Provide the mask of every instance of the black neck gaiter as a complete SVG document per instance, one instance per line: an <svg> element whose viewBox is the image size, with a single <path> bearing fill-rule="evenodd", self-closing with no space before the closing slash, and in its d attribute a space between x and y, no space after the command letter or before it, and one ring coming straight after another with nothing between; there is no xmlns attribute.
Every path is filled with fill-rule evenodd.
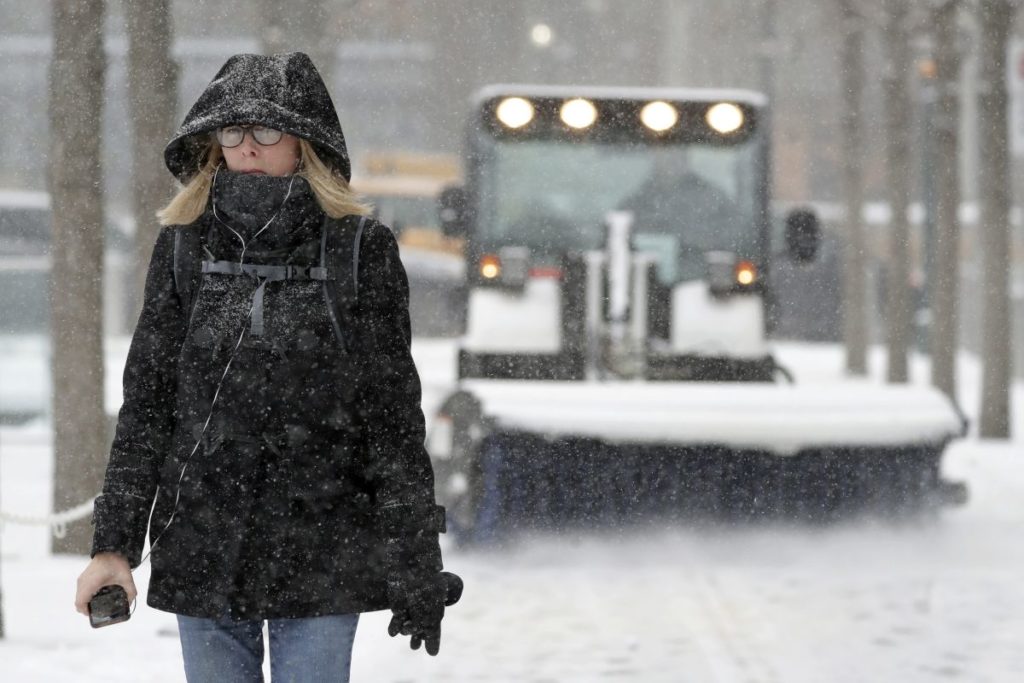
<svg viewBox="0 0 1024 683"><path fill-rule="evenodd" d="M294 241L290 238L296 229L304 226L319 209L307 180L300 176L277 176L236 173L222 168L217 173L211 192L211 202L217 218L232 229L238 232L247 243L259 232L258 238L249 246L251 250L258 241L261 250L284 248Z"/></svg>

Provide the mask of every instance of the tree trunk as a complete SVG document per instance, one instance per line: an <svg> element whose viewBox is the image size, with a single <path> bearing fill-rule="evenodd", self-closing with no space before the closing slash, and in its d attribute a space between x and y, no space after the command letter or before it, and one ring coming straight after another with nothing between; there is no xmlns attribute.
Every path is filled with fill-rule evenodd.
<svg viewBox="0 0 1024 683"><path fill-rule="evenodd" d="M980 168L981 232L984 300L982 354L983 366L980 435L986 438L1006 438L1010 436L1011 312L1009 295L1010 247L1009 212L1010 204L1006 61L1008 37L1016 11L1016 4L1003 0L979 0L979 17L981 28L980 67L982 86L979 102L980 156L984 161Z"/></svg>
<svg viewBox="0 0 1024 683"><path fill-rule="evenodd" d="M53 49L49 75L50 111L49 178L52 212L52 259L50 293L51 320L54 456L54 508L58 510L82 503L101 489L107 449L102 346L102 291L104 231L101 156L102 109L105 77L105 58L103 50L104 0L61 0L53 4ZM55 553L89 554L92 528L87 519L69 524L64 538L54 538L52 548Z"/></svg>
<svg viewBox="0 0 1024 683"><path fill-rule="evenodd" d="M173 183L163 163L163 150L173 131L176 115L178 70L170 52L173 40L169 0L153 0L145 3L129 2L124 6L129 41L128 64L129 105L132 124L133 169L132 178L136 262L134 286L129 287L136 315L141 306L141 297L152 249L158 229L155 214L166 202Z"/></svg>
<svg viewBox="0 0 1024 683"><path fill-rule="evenodd" d="M842 170L843 196L846 207L846 220L843 259L842 311L847 373L854 375L867 375L867 322L865 276L865 247L861 212L864 202L863 165L864 142L862 108L864 85L864 32L863 21L850 0L840 2L842 39L841 51L843 104L842 131L843 137Z"/></svg>
<svg viewBox="0 0 1024 683"><path fill-rule="evenodd" d="M932 360L932 383L956 402L956 358L958 346L959 306L959 252L960 230L958 211L960 200L959 145L960 108L959 99L959 84L962 56L958 48L958 21L960 0L947 0L932 8L929 22L933 29L936 71L935 75L936 99L935 117L933 121L934 183L936 193L932 266L928 275L929 296L932 318L929 346Z"/></svg>
<svg viewBox="0 0 1024 683"><path fill-rule="evenodd" d="M5 639L4 624L3 601L3 593L2 589L3 581L2 571L0 571L0 640ZM0 547L0 557L2 557L2 547ZM0 565L2 565L1 561Z"/></svg>
<svg viewBox="0 0 1024 683"><path fill-rule="evenodd" d="M884 34L886 61L883 79L886 125L887 198L891 211L886 289L887 296L886 311L888 357L888 381L893 382L906 382L908 378L908 352L911 329L912 307L909 286L909 239L908 210L910 199L912 172L910 154L911 104L908 89L908 76L910 69L909 37L907 29L908 9L904 0L887 0Z"/></svg>

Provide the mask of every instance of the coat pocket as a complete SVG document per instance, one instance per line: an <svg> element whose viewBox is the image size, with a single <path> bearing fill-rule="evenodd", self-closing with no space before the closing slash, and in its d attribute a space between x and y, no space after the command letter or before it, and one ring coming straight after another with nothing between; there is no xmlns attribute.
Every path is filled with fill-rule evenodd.
<svg viewBox="0 0 1024 683"><path fill-rule="evenodd" d="M358 496L357 486L352 475L355 449L351 444L338 443L316 447L306 446L284 452L278 474L283 477L286 483L285 488L289 499L308 502L319 501L325 503L333 501L351 501Z"/></svg>

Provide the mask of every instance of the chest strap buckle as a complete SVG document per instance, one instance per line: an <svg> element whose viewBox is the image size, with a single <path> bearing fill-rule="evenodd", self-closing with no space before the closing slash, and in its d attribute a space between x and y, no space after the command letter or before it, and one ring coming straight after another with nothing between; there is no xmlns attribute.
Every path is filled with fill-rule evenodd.
<svg viewBox="0 0 1024 683"><path fill-rule="evenodd" d="M244 275L269 281L296 280L326 280L331 278L327 267L294 264L278 265L243 263L228 261L213 261L203 260L201 273L240 276Z"/></svg>

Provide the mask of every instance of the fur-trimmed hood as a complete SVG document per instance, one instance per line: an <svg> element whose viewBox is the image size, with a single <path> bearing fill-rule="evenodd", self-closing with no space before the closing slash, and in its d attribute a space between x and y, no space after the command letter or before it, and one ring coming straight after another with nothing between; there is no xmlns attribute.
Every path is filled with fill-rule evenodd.
<svg viewBox="0 0 1024 683"><path fill-rule="evenodd" d="M301 51L274 55L241 54L230 57L198 99L165 149L164 156L167 167L181 182L187 182L199 169L202 146L196 137L225 125L255 123L278 129L307 140L313 144L326 163L337 169L346 180L350 179L351 168L344 137L336 111L325 84L310 58Z"/></svg>

